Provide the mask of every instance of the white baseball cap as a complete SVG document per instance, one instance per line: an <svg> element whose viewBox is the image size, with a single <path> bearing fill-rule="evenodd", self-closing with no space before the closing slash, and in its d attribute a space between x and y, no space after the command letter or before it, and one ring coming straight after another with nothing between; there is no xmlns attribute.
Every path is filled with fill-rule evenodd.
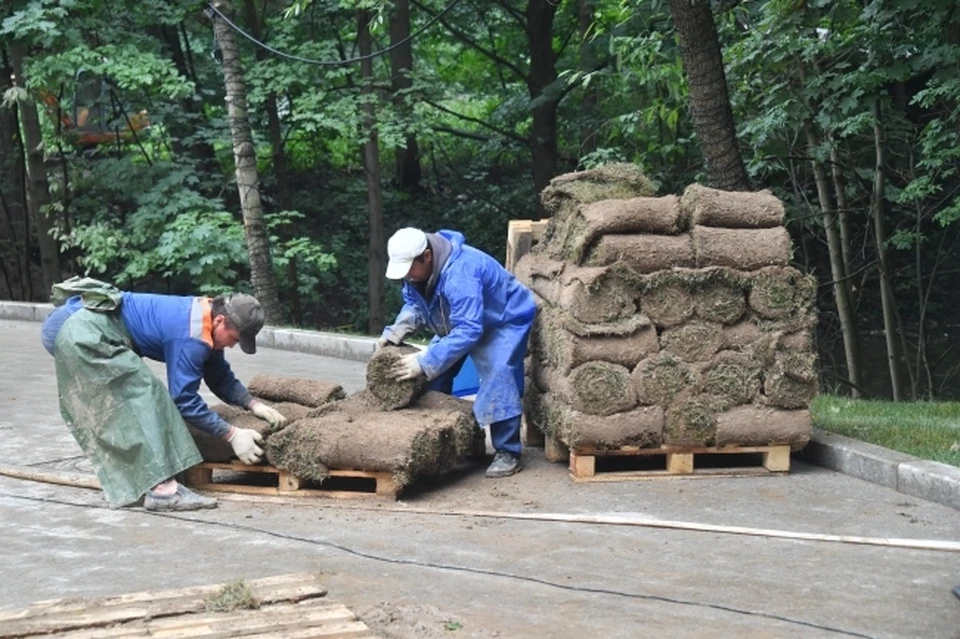
<svg viewBox="0 0 960 639"><path fill-rule="evenodd" d="M422 230L410 227L399 229L389 240L387 248L389 261L386 270L385 276L389 279L403 279L409 272L413 261L425 251L428 247L426 235Z"/></svg>

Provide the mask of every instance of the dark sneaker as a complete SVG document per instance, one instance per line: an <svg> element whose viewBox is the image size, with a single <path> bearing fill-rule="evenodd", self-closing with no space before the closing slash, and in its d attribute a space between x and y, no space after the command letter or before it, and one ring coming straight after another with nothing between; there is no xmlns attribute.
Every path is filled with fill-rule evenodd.
<svg viewBox="0 0 960 639"><path fill-rule="evenodd" d="M953 594L958 598L960 598L960 585L959 585L953 588Z"/></svg>
<svg viewBox="0 0 960 639"><path fill-rule="evenodd" d="M218 499L202 496L192 491L182 484L178 484L176 492L167 496L156 495L149 490L144 498L144 508L149 511L188 511L217 508Z"/></svg>
<svg viewBox="0 0 960 639"><path fill-rule="evenodd" d="M507 477L519 472L522 468L519 457L515 456L507 451L497 451L492 462L486 470L486 477L491 478L498 478Z"/></svg>

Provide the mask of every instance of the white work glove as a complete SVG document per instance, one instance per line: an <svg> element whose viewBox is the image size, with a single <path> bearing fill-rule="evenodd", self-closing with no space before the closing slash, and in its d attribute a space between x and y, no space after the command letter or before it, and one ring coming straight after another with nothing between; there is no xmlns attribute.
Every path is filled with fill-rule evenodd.
<svg viewBox="0 0 960 639"><path fill-rule="evenodd" d="M260 462L264 451L256 444L262 444L264 439L256 430L233 427L232 431L228 437L227 440L231 445L235 454L243 463L251 465Z"/></svg>
<svg viewBox="0 0 960 639"><path fill-rule="evenodd" d="M255 401L249 407L252 413L258 418L268 422L273 429L282 429L287 423L287 418L277 410L261 402Z"/></svg>
<svg viewBox="0 0 960 639"><path fill-rule="evenodd" d="M382 336L376 340L374 352L378 352L387 345L392 343L385 337Z"/></svg>
<svg viewBox="0 0 960 639"><path fill-rule="evenodd" d="M393 366L391 370L394 377L397 381L412 380L423 374L422 368L418 360L419 353L411 353L401 357Z"/></svg>

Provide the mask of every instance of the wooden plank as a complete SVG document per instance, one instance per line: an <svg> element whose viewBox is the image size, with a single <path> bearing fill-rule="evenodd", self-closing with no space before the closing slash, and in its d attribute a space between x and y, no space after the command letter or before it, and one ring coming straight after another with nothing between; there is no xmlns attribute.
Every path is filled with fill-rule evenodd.
<svg viewBox="0 0 960 639"><path fill-rule="evenodd" d="M512 271L517 262L522 257L537 243L541 240L548 220L509 220L508 224L505 266L507 270Z"/></svg>
<svg viewBox="0 0 960 639"><path fill-rule="evenodd" d="M248 637L290 629L321 628L347 621L356 621L356 615L342 604L324 601L320 604L281 604L265 606L255 609L244 609L220 612L200 612L161 617L147 616L109 627L92 628L58 635L70 639L114 639L122 637L162 637L168 639L203 637L210 639L228 639L241 636Z"/></svg>
<svg viewBox="0 0 960 639"><path fill-rule="evenodd" d="M346 469L332 469L327 472L331 478L356 478L372 480L371 490L342 490L311 486L311 482L288 471L268 465L246 465L241 462L204 462L192 468L193 474L187 473L186 482L193 488L203 491L268 496L286 496L312 498L322 497L335 498L396 498L401 489L394 479L392 473L384 471L366 471ZM246 484L239 480L233 479L214 481L212 470L222 470L237 473L257 473L277 476L277 486L263 486Z"/></svg>
<svg viewBox="0 0 960 639"><path fill-rule="evenodd" d="M38 602L24 609L0 614L0 639L62 632L68 630L101 627L145 617L156 618L204 611L208 598L219 593L224 584L170 590L141 592L93 600L78 598L61 599ZM328 591L320 585L317 575L295 574L247 581L253 596L264 604L295 602L324 597Z"/></svg>
<svg viewBox="0 0 960 639"><path fill-rule="evenodd" d="M790 466L790 447L786 445L767 446L680 447L670 446L651 448L625 447L613 449L599 449L592 447L580 447L570 452L570 473L575 481L618 481L670 477L713 476L745 476L768 475L772 473L788 473ZM665 457L665 470L597 470L597 458L646 458L655 455L660 455ZM745 454L760 455L762 462L757 465L702 466L708 458L718 465L726 455L741 455Z"/></svg>
<svg viewBox="0 0 960 639"><path fill-rule="evenodd" d="M595 463L596 457L591 455L582 456L571 451L569 458L570 472L577 477L592 477L595 473Z"/></svg>
<svg viewBox="0 0 960 639"><path fill-rule="evenodd" d="M694 457L693 453L667 453L667 472L673 474L689 474L694 472Z"/></svg>
<svg viewBox="0 0 960 639"><path fill-rule="evenodd" d="M768 451L763 451L763 465L768 471L775 472L788 472L790 467L790 448L787 446L781 446Z"/></svg>
<svg viewBox="0 0 960 639"><path fill-rule="evenodd" d="M570 454L569 448L564 444L554 437L550 436L544 436L544 454L547 461L552 462L563 462L568 461Z"/></svg>

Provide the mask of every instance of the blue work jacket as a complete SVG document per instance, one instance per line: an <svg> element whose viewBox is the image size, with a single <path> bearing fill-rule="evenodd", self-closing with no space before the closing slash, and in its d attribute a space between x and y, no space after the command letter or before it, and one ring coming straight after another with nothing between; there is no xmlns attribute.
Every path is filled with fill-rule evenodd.
<svg viewBox="0 0 960 639"><path fill-rule="evenodd" d="M524 359L527 341L537 308L531 292L491 256L464 243L464 235L456 231L442 230L438 233L451 242L452 250L441 270L434 291L427 300L412 283L404 281L402 294L405 303L394 324L384 329L383 336L395 343L418 328L427 328L435 334L427 349L417 358L428 380L433 380L470 354L479 375L479 387L473 410L481 427L521 415L524 378Z"/></svg>

